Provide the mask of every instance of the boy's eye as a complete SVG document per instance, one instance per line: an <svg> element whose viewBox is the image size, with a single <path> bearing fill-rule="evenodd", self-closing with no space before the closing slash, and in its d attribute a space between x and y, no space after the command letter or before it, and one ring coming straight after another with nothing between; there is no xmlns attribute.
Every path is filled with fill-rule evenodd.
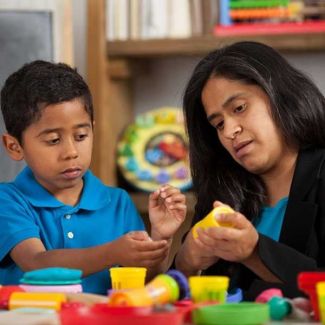
<svg viewBox="0 0 325 325"><path fill-rule="evenodd" d="M60 139L58 138L54 138L56 139L52 139L45 141L48 143L46 144L53 145L58 144L60 141Z"/></svg>
<svg viewBox="0 0 325 325"><path fill-rule="evenodd" d="M75 136L76 140L77 141L81 141L85 139L87 136L88 138L88 134L79 134Z"/></svg>

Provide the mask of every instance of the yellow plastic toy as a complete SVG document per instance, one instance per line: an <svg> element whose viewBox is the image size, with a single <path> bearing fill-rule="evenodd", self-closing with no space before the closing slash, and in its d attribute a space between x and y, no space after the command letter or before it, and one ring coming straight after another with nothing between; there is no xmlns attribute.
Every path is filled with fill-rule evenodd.
<svg viewBox="0 0 325 325"><path fill-rule="evenodd" d="M179 288L177 282L170 276L166 274L160 274L148 283L144 288L140 289L121 290L115 291L111 294L109 304L113 306L122 306L143 307L163 304L168 303L172 303L178 300L179 296Z"/></svg>
<svg viewBox="0 0 325 325"><path fill-rule="evenodd" d="M226 301L227 290L229 285L229 277L223 276L190 276L189 279L189 284L191 295L192 300L196 303L205 302L210 302L214 301L220 303L225 303Z"/></svg>
<svg viewBox="0 0 325 325"><path fill-rule="evenodd" d="M53 309L57 311L61 310L61 304L67 301L65 294L61 293L55 293L33 292L15 292L11 294L9 301L9 309L11 310L19 308L38 308Z"/></svg>
<svg viewBox="0 0 325 325"><path fill-rule="evenodd" d="M221 214L234 213L235 211L231 208L229 206L223 205L215 208L204 218L195 224L192 229L193 237L196 239L198 237L197 230L199 227L202 228L216 227L220 226L227 227L232 227L232 225L227 223L225 223L219 224L216 219L216 215Z"/></svg>
<svg viewBox="0 0 325 325"><path fill-rule="evenodd" d="M143 267L113 267L115 268L110 268L110 272L112 284L112 289L116 290L125 289L132 289L143 288L145 285L145 281L146 273L147 269Z"/></svg>

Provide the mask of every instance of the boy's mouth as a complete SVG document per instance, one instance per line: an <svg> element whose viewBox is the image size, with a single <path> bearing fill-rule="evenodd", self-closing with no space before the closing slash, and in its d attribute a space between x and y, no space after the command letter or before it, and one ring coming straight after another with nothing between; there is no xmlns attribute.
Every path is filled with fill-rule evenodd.
<svg viewBox="0 0 325 325"><path fill-rule="evenodd" d="M62 174L63 174L65 178L69 179L73 179L79 177L81 174L81 168L75 167L77 168L69 168L65 170L64 170Z"/></svg>

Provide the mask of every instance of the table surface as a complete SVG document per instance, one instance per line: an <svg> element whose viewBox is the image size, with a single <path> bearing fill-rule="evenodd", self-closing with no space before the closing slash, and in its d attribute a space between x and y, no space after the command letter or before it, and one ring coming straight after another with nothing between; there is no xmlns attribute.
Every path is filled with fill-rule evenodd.
<svg viewBox="0 0 325 325"><path fill-rule="evenodd" d="M57 314L31 314L14 312L8 311L0 312L0 325L23 325L21 324L28 325L60 325L59 318ZM266 325L304 325L308 324L312 325L321 325L321 323L312 322L308 323L301 323L285 321L286 322L271 322Z"/></svg>

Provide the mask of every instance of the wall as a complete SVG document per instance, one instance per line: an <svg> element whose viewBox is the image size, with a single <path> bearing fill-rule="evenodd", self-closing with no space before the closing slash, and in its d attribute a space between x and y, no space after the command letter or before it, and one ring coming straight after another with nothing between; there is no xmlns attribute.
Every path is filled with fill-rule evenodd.
<svg viewBox="0 0 325 325"><path fill-rule="evenodd" d="M140 113L150 109L156 108L162 106L177 106L181 107L182 101L182 95L188 79L193 69L199 58L191 58L186 57L178 58L158 59L151 61L145 73L137 77L135 83L135 112ZM313 79L325 95L325 49L324 52L316 53L301 53L286 55L284 56L296 67L302 70Z"/></svg>

